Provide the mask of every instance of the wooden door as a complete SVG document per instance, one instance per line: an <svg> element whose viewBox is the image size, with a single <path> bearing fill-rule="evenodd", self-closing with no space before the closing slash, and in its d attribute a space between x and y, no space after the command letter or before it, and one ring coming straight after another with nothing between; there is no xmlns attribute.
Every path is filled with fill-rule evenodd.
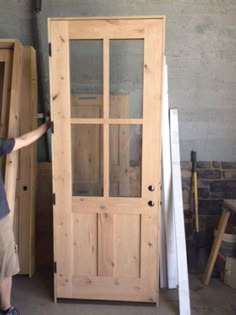
<svg viewBox="0 0 236 315"><path fill-rule="evenodd" d="M53 210L54 226L55 298L64 298L158 302L158 249L160 154L160 113L161 95L164 21L163 17L117 18L49 18L50 59L50 96L53 125L52 144L53 174L53 191L55 195L55 202ZM80 94L89 94L89 98L83 97L87 105L75 106ZM100 107L96 102L96 97L100 95Z"/></svg>
<svg viewBox="0 0 236 315"><path fill-rule="evenodd" d="M32 47L24 47L16 40L0 39L0 137L16 137L19 133L23 134L35 128L37 124L36 120L37 102L36 56L35 51ZM13 221L15 240L18 246L21 273L32 275L34 271L34 246L35 238L34 221L35 203L36 159L36 145L34 144L18 152L14 152L7 156L0 159L0 165L3 175L5 183L5 187Z"/></svg>

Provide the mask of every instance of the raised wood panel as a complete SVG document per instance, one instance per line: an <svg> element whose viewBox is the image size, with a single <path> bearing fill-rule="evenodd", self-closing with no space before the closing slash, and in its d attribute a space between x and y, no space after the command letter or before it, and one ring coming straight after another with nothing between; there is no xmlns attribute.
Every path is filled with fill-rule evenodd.
<svg viewBox="0 0 236 315"><path fill-rule="evenodd" d="M77 276L83 276L87 275L92 276L97 276L97 244L98 222L96 214L74 214L73 219L74 238L73 242L74 250L74 270L73 274Z"/></svg>
<svg viewBox="0 0 236 315"><path fill-rule="evenodd" d="M133 277L140 278L140 273L141 263L140 259L141 257L141 250L140 235L141 237L140 225L141 215L116 215L115 236L115 246L116 250L115 259L115 270L114 274L118 277Z"/></svg>
<svg viewBox="0 0 236 315"><path fill-rule="evenodd" d="M101 213L103 214L98 214L98 276L106 277L107 276L113 276L114 274L114 265L115 267L114 258L114 232L115 218L114 214L108 213Z"/></svg>

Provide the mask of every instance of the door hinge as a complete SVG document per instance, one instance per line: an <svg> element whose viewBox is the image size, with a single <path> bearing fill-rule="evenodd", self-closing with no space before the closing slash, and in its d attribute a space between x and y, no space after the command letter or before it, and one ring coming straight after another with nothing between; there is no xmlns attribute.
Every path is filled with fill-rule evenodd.
<svg viewBox="0 0 236 315"><path fill-rule="evenodd" d="M54 192L52 195L52 202L54 206L56 203L56 196Z"/></svg>
<svg viewBox="0 0 236 315"><path fill-rule="evenodd" d="M54 123L55 122L51 121L51 133L54 133Z"/></svg>
<svg viewBox="0 0 236 315"><path fill-rule="evenodd" d="M51 43L48 44L49 55L51 58L52 54L52 47Z"/></svg>
<svg viewBox="0 0 236 315"><path fill-rule="evenodd" d="M54 273L57 273L57 262L54 262Z"/></svg>

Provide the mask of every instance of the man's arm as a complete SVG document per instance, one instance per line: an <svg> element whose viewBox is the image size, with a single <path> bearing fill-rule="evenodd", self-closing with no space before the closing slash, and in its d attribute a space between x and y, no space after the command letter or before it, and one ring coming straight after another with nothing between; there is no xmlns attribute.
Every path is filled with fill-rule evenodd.
<svg viewBox="0 0 236 315"><path fill-rule="evenodd" d="M16 138L15 139L15 144L13 149L12 152L22 148L29 145L39 139L50 127L50 121L47 121L47 122L43 124L36 129L25 134Z"/></svg>

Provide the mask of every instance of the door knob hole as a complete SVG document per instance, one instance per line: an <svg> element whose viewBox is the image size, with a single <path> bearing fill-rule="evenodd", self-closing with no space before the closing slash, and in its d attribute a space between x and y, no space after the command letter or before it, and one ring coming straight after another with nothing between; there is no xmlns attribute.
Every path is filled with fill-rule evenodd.
<svg viewBox="0 0 236 315"><path fill-rule="evenodd" d="M154 191L155 190L155 186L153 185L149 185L148 188L149 191Z"/></svg>

